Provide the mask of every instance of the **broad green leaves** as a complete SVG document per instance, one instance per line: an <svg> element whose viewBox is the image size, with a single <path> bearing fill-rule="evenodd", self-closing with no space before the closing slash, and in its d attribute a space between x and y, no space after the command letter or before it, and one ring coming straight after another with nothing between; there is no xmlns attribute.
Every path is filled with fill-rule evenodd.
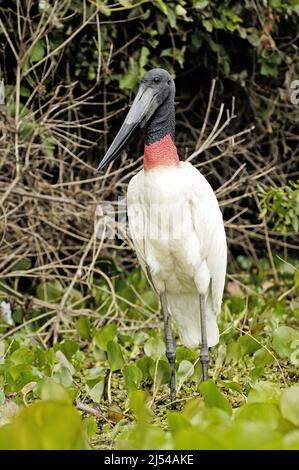
<svg viewBox="0 0 299 470"><path fill-rule="evenodd" d="M89 391L89 393L88 393L91 399L96 403L100 403L104 392L104 388L105 384L104 382L104 378L102 378L94 385L92 387Z"/></svg>
<svg viewBox="0 0 299 470"><path fill-rule="evenodd" d="M30 54L30 58L31 62L37 62L41 60L44 57L45 53L45 48L42 42L43 41L37 41L31 50Z"/></svg>
<svg viewBox="0 0 299 470"><path fill-rule="evenodd" d="M280 414L277 406L271 403L265 402L255 402L246 404L237 410L237 415L238 420L266 423L268 424L269 429L276 429L278 426L280 418Z"/></svg>
<svg viewBox="0 0 299 470"><path fill-rule="evenodd" d="M147 356L150 357L155 360L159 359L164 355L166 350L165 347L165 343L161 340L157 338L151 338L145 343L144 347L144 351Z"/></svg>
<svg viewBox="0 0 299 470"><path fill-rule="evenodd" d="M86 340L90 340L91 336L91 326L89 318L85 316L80 316L76 323L76 327L77 331L81 338Z"/></svg>
<svg viewBox="0 0 299 470"><path fill-rule="evenodd" d="M114 371L121 369L124 365L124 359L119 344L115 341L109 341L107 345L107 354L108 360L110 367L111 370Z"/></svg>
<svg viewBox="0 0 299 470"><path fill-rule="evenodd" d="M65 388L64 388L60 385L54 382L49 380L44 383L41 389L41 399L44 401L55 401L67 403L71 403L71 399L69 394L68 393Z"/></svg>
<svg viewBox="0 0 299 470"><path fill-rule="evenodd" d="M105 325L101 330L100 330L95 333L94 338L95 344L99 347L105 351L107 351L108 345L108 343L114 339L116 335L117 331L117 325L113 323Z"/></svg>
<svg viewBox="0 0 299 470"><path fill-rule="evenodd" d="M179 389L185 381L186 382L189 378L193 376L194 372L194 366L190 361L186 360L182 360L179 364L176 375L177 379L178 387Z"/></svg>
<svg viewBox="0 0 299 470"><path fill-rule="evenodd" d="M58 401L44 401L46 402L35 403L28 408L23 410L9 423L0 428L0 449L28 450L32 449L37 450L49 450L53 449L62 450L67 450L71 449L75 450L84 449L88 447L84 433L81 418L79 414L74 407L67 403Z"/></svg>
<svg viewBox="0 0 299 470"><path fill-rule="evenodd" d="M39 284L37 287L36 292L36 297L39 299L44 300L48 302L56 303L60 301L62 297L64 290L64 289L61 283L57 280L53 281L45 282Z"/></svg>
<svg viewBox="0 0 299 470"><path fill-rule="evenodd" d="M281 397L280 404L280 408L282 416L293 424L297 427L299 427L299 386L295 385L283 391Z"/></svg>
<svg viewBox="0 0 299 470"><path fill-rule="evenodd" d="M56 402L73 410L72 403L80 402L96 413L103 414L104 424L100 430L93 416L79 425L83 440L78 444L66 435L66 440L60 443L47 437L23 441L31 448L65 448L62 446L86 446L86 435L94 442L114 442L113 446L123 449L194 449L228 449L299 448L297 386L286 388L282 380L282 370L287 381L292 380L298 358L299 342L296 317L286 315L290 310L287 305L277 301L277 290L270 287L258 287L264 294L253 293L245 300L245 286L240 291L235 284L229 287L229 293L219 322L222 333L219 347L211 349L213 380L201 384L201 368L198 350L191 350L178 344L176 353L176 375L178 395L178 410L169 412L169 386L171 369L167 359L162 329L147 327L136 309L130 306L124 315L142 328L125 328L117 320L99 327L100 316L95 319L85 310L74 315L71 328L54 347L45 347L24 334L13 335L13 341L0 341L0 425L9 425L8 430L21 426L17 414L25 407ZM156 299L148 289L142 276L134 270L125 281L118 284L123 310L128 307L123 299L128 298L132 304L147 305L158 318ZM66 289L60 282L50 281L38 284L37 291L42 299L55 304L60 301ZM269 271L268 263L261 262L265 271L248 275L255 268L242 257L242 279L245 285L264 283ZM290 289L294 284L294 273L292 269L284 275L288 283L284 289ZM136 297L128 282L145 294L145 303ZM76 299L81 303L80 291L71 300L74 313ZM19 448L22 444L12 439L12 446ZM95 300L96 304L108 298L104 296ZM45 427L53 431L45 416ZM24 430L32 429L27 421ZM185 397L188 404L183 405Z"/></svg>
<svg viewBox="0 0 299 470"><path fill-rule="evenodd" d="M143 375L141 370L134 364L130 364L124 368L124 377L126 388L129 394L132 392L137 390L140 386L142 381Z"/></svg>
<svg viewBox="0 0 299 470"><path fill-rule="evenodd" d="M277 384L269 382L263 381L259 381L261 382L256 383L249 392L248 397L248 403L260 403L264 402L269 403L274 403L274 404L278 403L280 394L280 390Z"/></svg>
<svg viewBox="0 0 299 470"><path fill-rule="evenodd" d="M162 448L168 442L168 449L262 449L298 449L299 443L297 427L299 427L299 399L298 386L291 387L281 393L277 387L273 386L274 392L270 392L271 383L259 383L255 390L255 402L252 397L251 402L240 406L232 414L232 409L227 400L213 382L209 381L200 385L201 392L204 396L204 403L197 399L188 403L182 412L172 411L168 413L168 424L170 433L157 431L157 448ZM141 392L134 394L132 404L137 421L136 425L126 436L126 441L123 433L120 437L120 447L124 449L145 448L148 438L154 434L154 427L149 422L150 417L146 401L146 396ZM133 439L138 439L138 447L134 447Z"/></svg>
<svg viewBox="0 0 299 470"><path fill-rule="evenodd" d="M217 408L221 409L231 415L232 411L231 406L225 396L220 392L215 384L211 381L207 381L200 384L199 388L205 399L206 406L213 408Z"/></svg>
<svg viewBox="0 0 299 470"><path fill-rule="evenodd" d="M289 358L294 365L299 364L299 357L298 359L299 351L299 331L287 326L281 326L274 331L273 334L272 344L275 351L280 358Z"/></svg>

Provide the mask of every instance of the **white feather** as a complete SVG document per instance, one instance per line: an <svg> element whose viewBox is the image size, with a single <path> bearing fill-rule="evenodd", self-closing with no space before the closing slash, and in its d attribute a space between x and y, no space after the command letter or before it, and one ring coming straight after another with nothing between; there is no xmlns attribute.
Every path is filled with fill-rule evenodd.
<svg viewBox="0 0 299 470"><path fill-rule="evenodd" d="M219 342L219 334L216 318L220 312L225 278L227 253L226 240L222 216L216 197L210 185L197 169L187 162L180 162L179 167L158 167L145 172L141 170L130 182L127 195L130 232L137 255L143 270L150 273L151 280L158 294L165 292L170 311L176 322L182 343L189 347L199 347L201 340L199 294L204 295L206 300L207 334L209 347Z"/></svg>

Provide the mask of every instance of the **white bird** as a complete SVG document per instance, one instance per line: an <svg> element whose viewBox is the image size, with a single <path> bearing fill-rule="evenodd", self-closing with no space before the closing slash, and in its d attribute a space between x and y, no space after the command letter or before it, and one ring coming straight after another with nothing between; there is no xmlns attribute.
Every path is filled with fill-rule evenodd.
<svg viewBox="0 0 299 470"><path fill-rule="evenodd" d="M127 195L127 206L130 231L136 253L142 268L160 298L164 319L166 343L166 354L172 369L170 388L171 403L175 407L175 352L176 348L171 326L171 316L175 319L181 342L190 349L201 346L200 359L202 366L202 380L208 380L209 348L217 344L219 340L217 317L220 312L226 272L227 254L226 239L222 215L214 192L205 178L191 163L180 161L174 141L175 129L175 84L168 72L162 69L153 69L143 77L138 93L123 124L99 166L99 170L119 155L130 137L139 125L145 128L145 141L143 169L134 176L129 183Z"/></svg>

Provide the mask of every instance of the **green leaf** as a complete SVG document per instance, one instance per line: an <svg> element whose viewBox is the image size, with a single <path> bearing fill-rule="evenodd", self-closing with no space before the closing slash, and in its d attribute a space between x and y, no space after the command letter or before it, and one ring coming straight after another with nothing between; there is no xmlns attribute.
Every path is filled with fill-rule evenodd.
<svg viewBox="0 0 299 470"><path fill-rule="evenodd" d="M165 345L165 344L161 339L157 338L151 338L145 343L144 347L144 351L147 356L153 358L154 360L158 360L159 359L164 355L166 350Z"/></svg>
<svg viewBox="0 0 299 470"><path fill-rule="evenodd" d="M230 390L233 390L237 392L241 393L241 387L239 383L234 381L221 381L220 383L226 388Z"/></svg>
<svg viewBox="0 0 299 470"><path fill-rule="evenodd" d="M152 364L150 368L150 374L152 379L155 383L156 388L163 384L169 384L171 376L171 367L168 361L166 360L158 360Z"/></svg>
<svg viewBox="0 0 299 470"><path fill-rule="evenodd" d="M58 350L55 354L57 361L62 367L68 370L71 375L71 376L75 374L75 369L74 367L64 354L62 351Z"/></svg>
<svg viewBox="0 0 299 470"><path fill-rule="evenodd" d="M176 353L176 362L179 364L182 360L186 360L192 363L194 363L198 358L198 351L189 349L189 348L182 346L181 346L177 348Z"/></svg>
<svg viewBox="0 0 299 470"><path fill-rule="evenodd" d="M167 414L168 425L170 430L173 434L188 428L192 426L189 420L180 412L174 411L172 411Z"/></svg>
<svg viewBox="0 0 299 470"><path fill-rule="evenodd" d="M287 389L282 392L280 400L280 408L282 416L296 426L299 427L299 385L295 385Z"/></svg>
<svg viewBox="0 0 299 470"><path fill-rule="evenodd" d="M96 417L91 416L89 417L84 419L84 427L85 427L88 438L90 439L94 437L97 431L98 427L98 425Z"/></svg>
<svg viewBox="0 0 299 470"><path fill-rule="evenodd" d="M72 306L75 309L80 309L84 308L84 302L82 293L77 289L74 289L74 287L71 291L70 296L68 300L68 305Z"/></svg>
<svg viewBox="0 0 299 470"><path fill-rule="evenodd" d="M169 49L164 49L161 54L161 57L170 57L176 60L183 69L184 61L184 54L185 50L184 48L180 49L176 48L167 48Z"/></svg>
<svg viewBox="0 0 299 470"><path fill-rule="evenodd" d="M264 367L273 363L274 362L274 358L273 357L266 349L262 348L261 348L254 353L253 359L255 366L260 367Z"/></svg>
<svg viewBox="0 0 299 470"><path fill-rule="evenodd" d="M31 260L27 258L23 258L23 259L17 261L16 263L11 270L12 271L25 271L31 268L32 264Z"/></svg>
<svg viewBox="0 0 299 470"><path fill-rule="evenodd" d="M34 359L34 355L32 350L23 346L12 353L9 358L13 363L17 365L21 364L23 365L32 363Z"/></svg>
<svg viewBox="0 0 299 470"><path fill-rule="evenodd" d="M112 371L115 371L123 368L124 364L124 360L121 349L119 345L116 341L109 341L108 345L107 346L107 355L109 364Z"/></svg>
<svg viewBox="0 0 299 470"><path fill-rule="evenodd" d="M148 62L148 57L150 53L150 51L147 47L143 46L141 49L140 57L139 61L139 65L142 70L147 64Z"/></svg>
<svg viewBox="0 0 299 470"><path fill-rule="evenodd" d="M202 10L209 5L209 0L193 0L193 6L195 9Z"/></svg>
<svg viewBox="0 0 299 470"><path fill-rule="evenodd" d="M146 379L151 379L150 371L152 366L154 363L153 359L145 356L139 359L136 364L141 371L142 371L144 381Z"/></svg>
<svg viewBox="0 0 299 470"><path fill-rule="evenodd" d="M59 350L63 352L63 354L68 358L66 359L71 360L76 353L79 349L79 343L75 341L69 339L65 339L55 346L55 351Z"/></svg>
<svg viewBox="0 0 299 470"><path fill-rule="evenodd" d="M41 399L44 401L55 401L70 402L70 397L67 391L61 385L49 380L42 385L41 392Z"/></svg>
<svg viewBox="0 0 299 470"><path fill-rule="evenodd" d="M63 286L61 284L58 280L53 280L55 281L44 282L40 283L37 287L36 292L36 296L38 299L46 301L52 303L56 303L60 301L62 297L64 290Z"/></svg>
<svg viewBox="0 0 299 470"><path fill-rule="evenodd" d="M217 387L213 382L209 380L201 383L199 387L200 391L204 397L206 406L213 408L219 408L230 414L232 413L232 409L226 397L221 393Z"/></svg>
<svg viewBox="0 0 299 470"><path fill-rule="evenodd" d="M130 398L130 408L140 423L146 423L152 415L152 413L149 409L147 403L147 396L146 392L139 390L140 391L133 392Z"/></svg>
<svg viewBox="0 0 299 470"><path fill-rule="evenodd" d="M186 360L182 360L179 365L177 372L177 381L179 385L180 386L192 376L194 372L194 367L192 363L190 361Z"/></svg>
<svg viewBox="0 0 299 470"><path fill-rule="evenodd" d="M13 419L11 423L0 428L0 449L11 450L76 450L88 448L83 427L80 416L76 409L68 403L56 401L47 401L34 404L23 410Z"/></svg>
<svg viewBox="0 0 299 470"><path fill-rule="evenodd" d="M80 316L76 323L76 329L78 333L81 338L86 340L90 340L91 336L91 327L89 318L86 316Z"/></svg>
<svg viewBox="0 0 299 470"><path fill-rule="evenodd" d="M299 224L299 220L297 216L293 216L292 219L292 226L295 232L298 232Z"/></svg>
<svg viewBox="0 0 299 470"><path fill-rule="evenodd" d="M168 16L168 10L166 4L163 0L156 0L157 3L163 13L167 16Z"/></svg>
<svg viewBox="0 0 299 470"><path fill-rule="evenodd" d="M238 342L240 346L242 356L248 355L253 353L260 349L261 345L254 339L254 337L247 335L245 335L238 338Z"/></svg>
<svg viewBox="0 0 299 470"><path fill-rule="evenodd" d="M31 93L29 89L23 85L21 85L20 90L20 95L27 98L30 97Z"/></svg>
<svg viewBox="0 0 299 470"><path fill-rule="evenodd" d="M94 338L95 344L100 348L105 351L107 351L107 347L108 343L114 339L116 335L117 331L117 327L115 323L111 323L106 325L100 330L95 333Z"/></svg>
<svg viewBox="0 0 299 470"><path fill-rule="evenodd" d="M55 368L55 372L52 374L53 380L54 380L59 383L65 388L70 388L73 384L73 375L70 370L69 368L62 366L64 365L59 364L57 368Z"/></svg>
<svg viewBox="0 0 299 470"><path fill-rule="evenodd" d="M133 6L131 2L127 0L118 0L121 5L127 8L132 8Z"/></svg>
<svg viewBox="0 0 299 470"><path fill-rule="evenodd" d="M111 9L102 2L104 1L98 1L97 3L97 7L101 13L102 13L106 16L110 16L111 14Z"/></svg>
<svg viewBox="0 0 299 470"><path fill-rule="evenodd" d="M51 158L55 157L54 156L55 144L53 137L44 135L42 132L40 135L41 139L42 147L45 155Z"/></svg>
<svg viewBox="0 0 299 470"><path fill-rule="evenodd" d="M139 79L139 64L135 61L133 57L130 57L129 62L129 68L127 72L125 72L120 76L119 81L119 85L121 89L127 89L131 90L135 88L138 83Z"/></svg>
<svg viewBox="0 0 299 470"><path fill-rule="evenodd" d="M246 271L250 270L253 264L253 263L252 259L246 256L242 255L238 255L237 257L237 261L239 265L241 268L242 269Z"/></svg>
<svg viewBox="0 0 299 470"><path fill-rule="evenodd" d="M104 385L105 383L104 378L99 381L90 389L88 395L89 393L90 398L96 403L100 403L101 400L103 395L104 389Z"/></svg>
<svg viewBox="0 0 299 470"><path fill-rule="evenodd" d="M238 341L232 341L228 343L227 348L226 358L225 360L226 364L233 363L237 363L242 356L241 351L240 345Z"/></svg>
<svg viewBox="0 0 299 470"><path fill-rule="evenodd" d="M296 270L294 273L294 286L295 288L299 288L299 270Z"/></svg>
<svg viewBox="0 0 299 470"><path fill-rule="evenodd" d="M259 422L263 422L265 425L271 429L276 429L278 426L280 418L280 414L277 406L271 403L261 403L257 402L255 403L248 403L239 408L237 415L237 419L247 421Z"/></svg>
<svg viewBox="0 0 299 470"><path fill-rule="evenodd" d="M295 365L299 365L299 340L294 340L296 341L292 341L291 346L291 347L293 351L290 355L290 362Z"/></svg>
<svg viewBox="0 0 299 470"><path fill-rule="evenodd" d="M270 429L267 424L259 422L254 422L239 420L225 430L221 438L221 443L225 449L245 450L268 449L277 449L281 444L279 440L280 434L275 430Z"/></svg>
<svg viewBox="0 0 299 470"><path fill-rule="evenodd" d="M127 366L126 365L123 372L124 374L125 385L128 393L129 394L137 390L140 386L143 376L142 371L135 364L131 364Z"/></svg>
<svg viewBox="0 0 299 470"><path fill-rule="evenodd" d="M174 450L201 450L205 449L214 450L218 450L223 448L219 446L219 441L216 435L213 436L205 431L201 433L198 429L191 428L182 430L174 435Z"/></svg>
<svg viewBox="0 0 299 470"><path fill-rule="evenodd" d="M273 333L272 341L272 345L274 349L280 358L289 358L293 351L292 344L294 340L299 340L299 332L293 328L286 326L281 326L276 329Z"/></svg>
<svg viewBox="0 0 299 470"><path fill-rule="evenodd" d="M265 371L264 367L254 367L250 372L250 377L253 381L257 381L259 379L264 375Z"/></svg>
<svg viewBox="0 0 299 470"><path fill-rule="evenodd" d="M39 61L44 57L45 53L45 49L43 43L39 39L33 47L30 53L30 58L31 62L37 62Z"/></svg>
<svg viewBox="0 0 299 470"><path fill-rule="evenodd" d="M284 449L289 450L298 450L299 448L299 430L293 430L285 435L283 441L284 445Z"/></svg>
<svg viewBox="0 0 299 470"><path fill-rule="evenodd" d="M278 69L276 65L271 63L272 64L269 64L265 62L264 61L261 65L260 74L266 76L270 76L276 78L278 74Z"/></svg>
<svg viewBox="0 0 299 470"><path fill-rule="evenodd" d="M260 381L253 386L248 395L248 402L251 403L263 402L270 403L274 403L274 404L278 403L280 395L280 391L278 385L274 383L265 381Z"/></svg>
<svg viewBox="0 0 299 470"><path fill-rule="evenodd" d="M36 122L24 121L21 126L20 131L22 138L27 141L31 138L36 127ZM21 270L24 268L18 266L17 269L14 268L14 270ZM15 264L18 265L18 262ZM28 270L30 267L29 265L29 267Z"/></svg>
<svg viewBox="0 0 299 470"><path fill-rule="evenodd" d="M205 28L209 33L213 31L213 24L211 20L204 19L203 18L202 23Z"/></svg>

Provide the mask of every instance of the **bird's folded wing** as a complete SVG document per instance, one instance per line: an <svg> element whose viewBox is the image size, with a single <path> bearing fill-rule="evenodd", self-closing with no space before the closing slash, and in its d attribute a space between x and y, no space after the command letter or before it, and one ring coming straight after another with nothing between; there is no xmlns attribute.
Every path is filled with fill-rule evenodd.
<svg viewBox="0 0 299 470"><path fill-rule="evenodd" d="M190 165L189 173L190 175L190 201L193 224L199 240L199 244L201 251L201 258L206 261L211 280L212 301L216 315L220 311L225 279L227 260L227 251L226 238L222 216L216 196L207 180L204 177L196 168Z"/></svg>

